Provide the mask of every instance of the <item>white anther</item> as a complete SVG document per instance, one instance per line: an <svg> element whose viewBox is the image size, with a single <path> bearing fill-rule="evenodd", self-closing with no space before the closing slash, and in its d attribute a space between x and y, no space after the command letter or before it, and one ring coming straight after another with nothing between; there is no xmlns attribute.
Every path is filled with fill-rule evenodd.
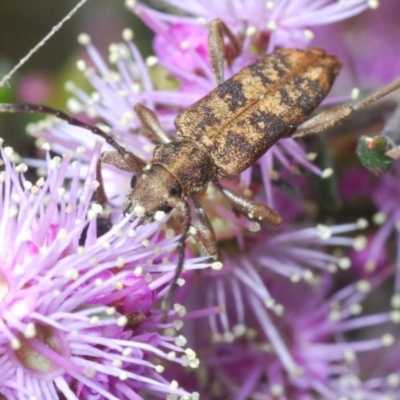
<svg viewBox="0 0 400 400"><path fill-rule="evenodd" d="M322 171L321 176L321 178L325 179L331 177L333 174L333 169L331 168L326 168L326 169Z"/></svg>
<svg viewBox="0 0 400 400"><path fill-rule="evenodd" d="M122 36L123 40L127 41L131 41L133 39L134 35L133 29L125 28L122 33Z"/></svg>
<svg viewBox="0 0 400 400"><path fill-rule="evenodd" d="M211 268L214 270L221 270L223 267L223 263L219 261L216 261L211 264Z"/></svg>
<svg viewBox="0 0 400 400"><path fill-rule="evenodd" d="M84 60L79 60L76 62L76 66L79 71L85 71L86 67L86 64Z"/></svg>
<svg viewBox="0 0 400 400"><path fill-rule="evenodd" d="M368 227L368 225L369 225L367 220L363 218L361 218L357 220L357 225L359 229L364 229Z"/></svg>
<svg viewBox="0 0 400 400"><path fill-rule="evenodd" d="M366 293L371 290L371 286L370 282L369 282L365 280L361 280L357 282L356 285L357 290L362 293Z"/></svg>
<svg viewBox="0 0 400 400"><path fill-rule="evenodd" d="M360 251L364 250L367 244L367 239L364 235L360 235L353 239L353 247L356 251Z"/></svg>
<svg viewBox="0 0 400 400"><path fill-rule="evenodd" d="M381 338L382 345L386 347L390 346L394 343L395 339L394 339L393 335L386 333Z"/></svg>
<svg viewBox="0 0 400 400"><path fill-rule="evenodd" d="M314 38L315 37L314 32L309 29L304 29L303 33L306 38L310 40Z"/></svg>
<svg viewBox="0 0 400 400"><path fill-rule="evenodd" d="M165 212L163 211L158 210L154 215L154 219L157 221L158 221L162 220L165 216Z"/></svg>
<svg viewBox="0 0 400 400"><path fill-rule="evenodd" d="M372 217L374 223L377 225L382 225L386 220L387 216L383 212L379 212L375 214L374 213L373 219Z"/></svg>
<svg viewBox="0 0 400 400"><path fill-rule="evenodd" d="M360 89L356 87L352 88L350 96L352 100L357 100L360 95Z"/></svg>
<svg viewBox="0 0 400 400"><path fill-rule="evenodd" d="M146 59L146 64L148 67L152 67L156 65L158 62L158 58L155 56L148 56Z"/></svg>
<svg viewBox="0 0 400 400"><path fill-rule="evenodd" d="M252 26L248 26L246 30L246 36L250 37L255 35L255 34L257 31L256 27Z"/></svg>
<svg viewBox="0 0 400 400"><path fill-rule="evenodd" d="M379 1L377 0L368 0L368 6L372 9L377 9L379 6Z"/></svg>
<svg viewBox="0 0 400 400"><path fill-rule="evenodd" d="M34 323L30 322L31 323L28 323L24 332L24 337L28 339L33 338L35 337L37 333L36 328Z"/></svg>
<svg viewBox="0 0 400 400"><path fill-rule="evenodd" d="M306 158L310 161L314 161L316 158L318 154L315 152L309 152L311 153L307 153Z"/></svg>
<svg viewBox="0 0 400 400"><path fill-rule="evenodd" d="M117 325L121 327L125 326L127 324L128 320L128 318L124 315L120 316L117 320Z"/></svg>
<svg viewBox="0 0 400 400"><path fill-rule="evenodd" d="M68 269L64 274L65 278L66 278L73 281L77 279L79 276L79 272L75 269Z"/></svg>
<svg viewBox="0 0 400 400"><path fill-rule="evenodd" d="M76 152L78 156L79 156L85 153L86 149L86 148L82 146L78 146L80 147L77 147Z"/></svg>
<svg viewBox="0 0 400 400"><path fill-rule="evenodd" d="M82 45L86 45L90 43L91 41L91 40L90 36L86 33L82 33L78 35L78 43Z"/></svg>
<svg viewBox="0 0 400 400"><path fill-rule="evenodd" d="M327 226L322 224L318 224L316 227L318 236L322 239L325 240L329 239L332 235L332 233L331 229Z"/></svg>
<svg viewBox="0 0 400 400"><path fill-rule="evenodd" d="M142 206L138 206L140 205L136 206L135 206L133 210L133 213L139 217L143 217L145 213L145 208Z"/></svg>
<svg viewBox="0 0 400 400"><path fill-rule="evenodd" d="M118 268L122 268L125 264L125 261L123 257L118 257L116 261L116 265Z"/></svg>
<svg viewBox="0 0 400 400"><path fill-rule="evenodd" d="M343 257L338 260L338 264L340 268L345 270L346 269L350 268L351 264L351 262L350 258L346 257Z"/></svg>
<svg viewBox="0 0 400 400"><path fill-rule="evenodd" d="M22 172L23 173L27 172L28 168L28 166L26 164L22 163L17 166L16 166L15 170L18 172Z"/></svg>

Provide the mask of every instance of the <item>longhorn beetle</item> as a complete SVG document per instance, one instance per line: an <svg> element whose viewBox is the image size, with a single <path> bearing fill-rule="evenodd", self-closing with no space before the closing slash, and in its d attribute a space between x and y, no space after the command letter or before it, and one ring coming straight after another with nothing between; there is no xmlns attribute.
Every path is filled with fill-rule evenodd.
<svg viewBox="0 0 400 400"><path fill-rule="evenodd" d="M147 164L123 147L111 136L97 127L89 125L51 107L28 104L0 104L0 112L36 112L53 114L71 124L88 130L104 138L116 151L102 153L97 166L97 178L100 184L97 190L97 201L103 205L107 200L101 174L101 163L108 163L134 174L131 182L132 190L127 196L123 204L123 213L139 216L144 223L153 221L157 213L167 213L174 209L178 211L178 219L183 229L178 245L178 260L174 278L163 304L164 313L169 307L176 282L183 268L185 242L190 230L205 251L211 256L217 257L217 245L214 231L206 214L195 196L205 191L209 182L213 183L230 202L234 210L256 220L265 221L273 225L279 225L282 219L275 211L263 204L237 195L226 189L218 182L218 178L233 178L250 166L281 138L287 136L298 137L324 131L338 124L356 111L372 103L400 86L400 79L354 105L342 105L322 112L307 120L309 115L329 92L342 65L339 59L320 48L310 48L305 50L289 49L280 49L271 54L264 55L224 82L224 34L235 50L241 45L220 19L210 22L208 45L212 71L217 87L203 98L180 113L175 120L178 136L171 139L164 133L153 111L140 104L134 106L146 134L159 143L155 149L151 161Z"/></svg>

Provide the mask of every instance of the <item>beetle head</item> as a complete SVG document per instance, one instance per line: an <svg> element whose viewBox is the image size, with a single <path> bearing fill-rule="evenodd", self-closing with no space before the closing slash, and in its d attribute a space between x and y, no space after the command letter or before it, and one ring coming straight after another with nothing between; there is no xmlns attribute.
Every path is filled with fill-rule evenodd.
<svg viewBox="0 0 400 400"><path fill-rule="evenodd" d="M125 215L132 213L142 218L144 223L152 222L157 211L169 213L177 202L182 198L182 189L180 183L165 169L157 164L144 168L142 174L133 177L131 183L132 191L126 197L123 204L123 211Z"/></svg>

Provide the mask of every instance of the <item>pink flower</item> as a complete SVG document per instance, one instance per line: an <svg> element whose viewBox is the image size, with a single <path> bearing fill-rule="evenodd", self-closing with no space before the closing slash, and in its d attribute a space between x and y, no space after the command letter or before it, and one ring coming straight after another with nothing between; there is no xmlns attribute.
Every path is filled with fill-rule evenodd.
<svg viewBox="0 0 400 400"><path fill-rule="evenodd" d="M198 362L193 350L181 348L186 344L183 336L166 336L157 332L164 327L181 327L175 323L161 324L161 312L154 307L166 291L165 286L173 276L176 261L171 260L171 251L176 245L177 238L164 239L158 223L137 226L138 220L130 222L128 217L120 219L113 227L110 223L105 233L100 233L101 218L107 221L100 206L90 201L98 183L95 179L96 162L102 145L96 144L83 186L80 182L82 163L81 156L71 164L71 154L51 159L47 152L46 176L31 184L23 174L27 168L25 164L15 165L15 155L10 147L0 149L5 169L0 175L0 207L2 218L0 222L0 371L1 377L0 392L9 399L28 397L58 399L61 392L68 399L102 398L107 399L141 399L141 392L163 398L170 394L196 398L173 382L169 382L161 375L165 368L163 364L169 362L197 367ZM202 268L202 260L194 258L186 263L187 270ZM72 177L67 191L67 174ZM170 315L177 315L175 311L169 311Z"/></svg>
<svg viewBox="0 0 400 400"><path fill-rule="evenodd" d="M388 377L370 376L370 380L360 381L357 374L370 373L368 366L358 362L358 357L365 353L373 357L377 349L383 351L394 343L394 337L385 324L389 321L399 322L398 312L392 313L387 312L364 315L362 302L371 291L379 285L388 274L373 280L360 280L335 291L333 281L330 276L323 274L319 283L308 280L291 284L281 277L254 269L258 265L243 257L226 263L215 283L215 294L209 298L227 305L227 313L210 317L210 327L213 334L214 345L207 344L201 336L193 337L199 347L205 350L201 361L209 380L206 388L198 389L203 397L212 397L208 388L215 388L222 398L246 399L250 396L272 399L276 397L295 399L313 399L317 396L332 400L345 396L354 396L359 392L367 398L378 398L389 391ZM353 331L361 332L358 339L350 337ZM222 275L225 268L234 269L227 272L230 276ZM374 328L374 338L368 333ZM241 289L244 285L248 286L247 290Z"/></svg>
<svg viewBox="0 0 400 400"><path fill-rule="evenodd" d="M197 24L204 24L218 18L224 21L236 34L241 33L256 39L264 35L269 41L268 48L271 52L276 46L285 47L306 47L314 37L313 28L330 24L355 16L369 8L374 8L378 7L378 2L362 0L352 0L345 2L340 2L329 0L324 0L316 3L305 0L287 0L275 1L255 0L250 3L243 0L227 2L200 0L192 0L184 2L177 0L165 0L168 4L189 14L189 16L176 16L159 12L151 9L142 3L128 0L125 4L133 11L152 29L158 34L165 34L168 25L176 23Z"/></svg>
<svg viewBox="0 0 400 400"><path fill-rule="evenodd" d="M388 245L392 236L394 237L395 263L396 267L395 284L395 293L400 293L400 274L399 269L400 261L400 254L399 250L400 244L400 237L399 228L400 214L398 206L398 202L400 198L400 192L398 183L400 171L400 164L397 162L391 172L384 174L373 189L372 196L373 200L378 211L373 217L373 222L379 227L368 243L367 252L364 254L369 256L364 264L366 269L374 271L378 267L382 265L382 261L386 259L389 249Z"/></svg>
<svg viewBox="0 0 400 400"><path fill-rule="evenodd" d="M383 355L394 341L390 322L399 322L400 295L392 296L392 310L367 312L363 306L368 297L375 305L384 291L371 292L392 274L392 254L399 248L398 176L389 173L373 188L367 176L349 172L341 183L344 198L350 200L362 195L372 197L379 211L373 219L378 228L352 238L349 234L368 225L363 218L354 223L335 224L353 216L340 212L324 213L312 191L307 171L328 179L333 169L322 170L312 163L316 155L291 138L283 138L238 178L220 182L235 193L262 201L279 210L285 222L278 228L270 229L230 210L227 201L211 183L208 191L198 196L215 228L221 260L210 263L207 257L193 257L197 245L186 248L185 270L177 283L185 284L177 293L168 324L162 322L158 304L168 289L176 264L175 248L178 238L166 221L146 225L121 217L121 204L128 190L132 175L108 166L104 168L105 188L112 204L111 215L89 201L97 185L93 174L101 145L83 153L82 145L90 149L94 138L91 133L52 119L30 128L40 142L51 141L51 149L61 154L78 149L79 157L75 167L70 164L70 155L43 162L29 160L30 165L44 166L48 176L30 187L21 173L26 166L15 167L10 160L11 150L4 150L5 168L12 173L0 175L0 211L12 217L0 220L0 239L7 251L0 252L0 374L0 393L10 399L31 396L57 398L60 392L69 399L188 398L233 399L289 399L300 400L357 398L380 399L389 392L399 365L386 360L378 365L374 355ZM220 17L243 41L240 54L233 54L227 39L225 74L227 79L277 46L304 47L318 43L330 49L342 48L347 63L344 30L346 20L378 5L376 0L321 1L293 0L269 1L165 0L189 15L177 16L155 11L141 3L126 2L155 31L155 55L144 60L132 40L132 30L123 30L123 43L110 45L109 61L103 58L85 33L79 37L90 59L76 63L93 88L87 92L70 82L66 85L73 95L67 106L82 119L95 120L129 150L146 161L152 158L154 148L132 107L139 102L154 110L164 131L173 138L176 133L174 122L177 115L216 87L207 52L208 21ZM326 104L345 100L355 83L349 69L343 79L345 91L326 99ZM369 33L365 37L387 31L382 18ZM359 79L369 76L368 66L355 65ZM380 51L375 43L364 59L371 60ZM391 16L389 38L397 32ZM377 79L386 79L391 73L381 70ZM201 369L192 374L185 367L197 368L201 359ZM347 48L363 47L358 39ZM64 190L66 177L72 181L69 190ZM365 36L348 25L349 33ZM396 294L399 290L400 277L396 276ZM198 273L210 265L213 269Z"/></svg>
<svg viewBox="0 0 400 400"><path fill-rule="evenodd" d="M370 190L373 180L373 175L368 171L360 166L359 167L353 166L349 166L341 178L339 185L340 192L344 200L351 202L353 202L369 196Z"/></svg>
<svg viewBox="0 0 400 400"><path fill-rule="evenodd" d="M209 279L202 279L196 290L199 295L194 303L194 307L200 309L221 305L225 305L226 313L209 316L210 332L215 343L240 341L249 329L260 329L259 333L269 342L284 370L289 374L296 374L299 366L294 354L278 331L280 324L280 316L285 315L288 302L297 301L290 296L292 285L303 281L317 290L320 282L320 275L324 276L327 272L334 273L341 269L347 270L351 265L350 259L345 256L336 256L326 252L326 246L353 246L355 240L342 234L366 227L366 222L361 220L357 223L329 227L320 225L315 228L296 229L287 229L279 234L246 243L247 251L236 256L228 253L223 254L223 263L213 265L214 271L205 273ZM309 303L301 298L298 305L303 304L305 316ZM201 338L195 338L199 341L196 347L208 347ZM278 278L279 275L292 281L286 281ZM287 294L288 300L280 293L280 291ZM278 283L279 291L276 287L275 278ZM193 297L194 285L191 298L193 303ZM319 310L315 304L315 311Z"/></svg>
<svg viewBox="0 0 400 400"><path fill-rule="evenodd" d="M196 69L198 64L197 57L207 60L208 56L207 39L207 30L200 26L183 24L184 23L175 23L177 24L170 25L167 33L163 35L156 35L153 45L154 46L154 50L158 57L163 60L168 59L177 68L185 70L192 71ZM188 43L188 48L185 48L185 43Z"/></svg>

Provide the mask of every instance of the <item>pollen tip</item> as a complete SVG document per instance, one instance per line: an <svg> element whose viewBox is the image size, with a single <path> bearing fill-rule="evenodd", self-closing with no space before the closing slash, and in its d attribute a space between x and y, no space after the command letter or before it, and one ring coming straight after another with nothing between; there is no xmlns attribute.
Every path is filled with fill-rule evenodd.
<svg viewBox="0 0 400 400"><path fill-rule="evenodd" d="M77 39L79 44L84 45L88 45L91 41L91 40L90 36L86 33L83 33L79 34Z"/></svg>

